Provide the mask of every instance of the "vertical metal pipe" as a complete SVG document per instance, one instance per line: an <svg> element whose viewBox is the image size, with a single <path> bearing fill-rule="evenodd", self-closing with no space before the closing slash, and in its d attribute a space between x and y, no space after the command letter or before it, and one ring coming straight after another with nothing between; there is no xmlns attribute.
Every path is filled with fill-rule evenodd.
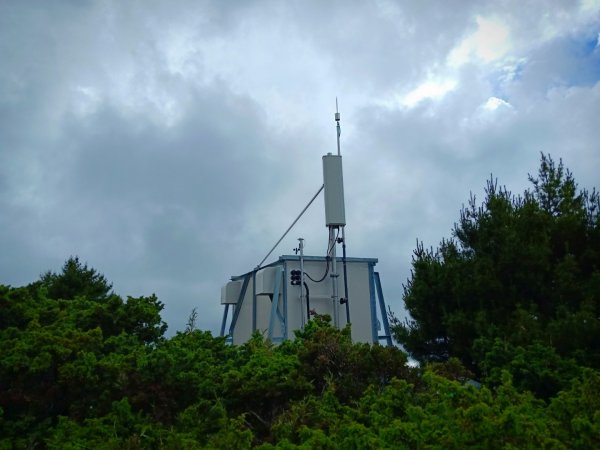
<svg viewBox="0 0 600 450"><path fill-rule="evenodd" d="M288 330L289 318L287 296L287 288L286 290L287 285L285 282L284 273L285 275L284 267L282 267L278 275L281 280L282 290L283 313L282 328L282 334L283 340L288 340Z"/></svg>
<svg viewBox="0 0 600 450"><path fill-rule="evenodd" d="M305 299L304 292L304 255L303 251L304 245L304 238L298 238L299 242L300 264L300 305L301 323L303 328L305 324L309 319L308 314L305 322L304 313L304 303Z"/></svg>
<svg viewBox="0 0 600 450"><path fill-rule="evenodd" d="M342 239L343 259L343 263L344 285L344 290L346 310L346 317L347 323L351 323L350 317L350 313L348 291L348 279L347 275L346 252L346 243L345 232L345 228L343 225L342 230Z"/></svg>
<svg viewBox="0 0 600 450"><path fill-rule="evenodd" d="M336 126L337 130L337 152L338 156L341 156L340 145L340 138L341 134L340 123L340 114L338 110L338 101L336 96L336 107L335 120L337 124Z"/></svg>
<svg viewBox="0 0 600 450"><path fill-rule="evenodd" d="M332 301L333 305L334 325L337 328L339 328L338 290L337 281L338 274L337 273L336 248L336 244L335 227L330 225L330 242L331 252L330 250L331 258L332 270L330 275L332 280Z"/></svg>
<svg viewBox="0 0 600 450"><path fill-rule="evenodd" d="M332 241L332 266L333 294L334 320L336 328L339 328L339 308L337 278L338 276L336 262L336 244L337 246L336 238L333 227L330 227L330 238ZM341 132L340 123L341 118L338 107L338 100L336 96L336 112L334 117L336 122L337 136L337 153L341 158L340 141ZM349 323L349 307L347 301L347 284L346 277L347 273L346 268L345 251L344 227L342 224L343 255L344 261L344 278L346 301L346 310L347 320Z"/></svg>
<svg viewBox="0 0 600 450"><path fill-rule="evenodd" d="M285 332L284 336L284 340L288 339L289 330L290 316L288 310L288 286L286 276L288 272L288 265L287 261L284 261L282 266L280 275L282 279L281 281L282 285L282 295L284 312Z"/></svg>
<svg viewBox="0 0 600 450"><path fill-rule="evenodd" d="M308 286L305 282L303 285L306 290L306 311L307 323L310 319L310 294Z"/></svg>

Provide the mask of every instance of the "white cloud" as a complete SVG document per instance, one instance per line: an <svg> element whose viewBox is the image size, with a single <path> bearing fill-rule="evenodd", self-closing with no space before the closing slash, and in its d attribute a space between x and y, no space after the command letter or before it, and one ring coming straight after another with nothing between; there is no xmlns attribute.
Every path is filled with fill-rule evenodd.
<svg viewBox="0 0 600 450"><path fill-rule="evenodd" d="M427 81L405 95L400 99L400 103L408 107L412 107L414 106L423 100L428 99L440 99L455 88L457 83L455 80L447 79L446 80L436 81Z"/></svg>
<svg viewBox="0 0 600 450"><path fill-rule="evenodd" d="M600 9L600 0L582 0L581 3L581 9L582 13L587 14L592 14L597 13Z"/></svg>
<svg viewBox="0 0 600 450"><path fill-rule="evenodd" d="M320 186L320 155L335 150L334 97L340 100L350 255L378 257L385 293L393 309L399 311L401 284L409 274L410 256L416 237L433 246L449 232L471 190L479 194L490 171L516 193L527 185L527 172L535 172L540 150L562 158L583 187L597 185L600 102L596 59L576 53L576 43L594 39L600 28L598 1L538 3L517 1L441 2L430 8L423 2L319 2L202 2L141 4L108 0L76 4L59 1L33 6L27 2L0 2L0 137L0 231L0 283L26 284L48 269L58 270L68 255L77 254L112 280L118 293L136 295L154 292L167 304L165 315L173 330L181 329L193 306L203 309L202 327L218 329L220 311L219 288L230 276L253 268ZM326 238L319 199L275 253L288 253L303 235L312 254L319 254Z"/></svg>
<svg viewBox="0 0 600 450"><path fill-rule="evenodd" d="M486 18L479 16L476 19L477 27L476 31L464 39L460 44L455 47L449 55L448 60L450 66L456 67L478 59L485 63L488 63L504 57L511 51L512 47L508 25L499 19L491 18Z"/></svg>
<svg viewBox="0 0 600 450"><path fill-rule="evenodd" d="M504 100L493 96L489 98L488 99L483 106L483 109L490 111L494 111L501 107L512 108L512 105Z"/></svg>
<svg viewBox="0 0 600 450"><path fill-rule="evenodd" d="M389 109L406 108L412 108L416 106L421 102L425 100L441 100L447 94L455 89L457 85L457 81L452 79L441 79L439 80L429 80L420 84L415 88L408 92L403 94L395 93L386 95L383 99L379 100L377 103Z"/></svg>

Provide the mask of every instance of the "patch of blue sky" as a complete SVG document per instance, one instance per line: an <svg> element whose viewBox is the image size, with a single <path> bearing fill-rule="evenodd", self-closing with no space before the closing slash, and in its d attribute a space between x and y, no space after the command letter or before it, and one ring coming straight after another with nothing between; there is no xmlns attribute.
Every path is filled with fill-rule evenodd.
<svg viewBox="0 0 600 450"><path fill-rule="evenodd" d="M594 53L600 51L600 31L595 36L587 37L580 43L579 47L583 54L589 54Z"/></svg>
<svg viewBox="0 0 600 450"><path fill-rule="evenodd" d="M511 85L525 79L533 79L537 80L535 84L545 91L554 88L577 87L590 87L600 81L600 48L597 35L587 34L583 36L574 36L549 42L530 53L524 58L504 61L488 74L487 80L495 97L508 101L507 94Z"/></svg>
<svg viewBox="0 0 600 450"><path fill-rule="evenodd" d="M573 56L571 68L568 72L568 83L572 85L583 86L590 86L596 84L600 79L600 57L599 34L592 36L588 35L577 39L571 39L567 48L571 51Z"/></svg>

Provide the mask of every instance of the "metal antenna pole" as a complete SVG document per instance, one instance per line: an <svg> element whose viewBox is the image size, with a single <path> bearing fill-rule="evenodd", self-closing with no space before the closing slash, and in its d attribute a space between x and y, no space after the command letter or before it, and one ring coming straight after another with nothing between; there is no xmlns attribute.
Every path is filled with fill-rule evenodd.
<svg viewBox="0 0 600 450"><path fill-rule="evenodd" d="M329 229L330 239L331 245L330 243L331 253L330 251L331 258L332 270L330 275L332 282L332 298L334 326L339 329L339 318L338 285L338 278L336 260L336 247L337 243L336 240L335 227L330 225Z"/></svg>
<svg viewBox="0 0 600 450"><path fill-rule="evenodd" d="M349 300L348 295L348 279L346 259L346 244L345 231L345 227L342 227L342 235L343 263L344 285L344 293L345 297L344 299L346 310L346 319L347 323L351 323L350 314Z"/></svg>
<svg viewBox="0 0 600 450"><path fill-rule="evenodd" d="M337 123L337 144L338 156L341 156L340 147L340 138L341 134L340 121L340 114L338 110L338 100L336 96L336 108L335 119Z"/></svg>
<svg viewBox="0 0 600 450"><path fill-rule="evenodd" d="M302 327L303 329L305 325L304 312L305 314L304 307L304 302L305 300L304 291L304 239L303 238L298 238L299 243L299 247L298 247L300 255L300 314ZM310 319L307 315L306 322Z"/></svg>
<svg viewBox="0 0 600 450"><path fill-rule="evenodd" d="M345 225L343 225L341 230L342 232L343 265L344 283L344 302L346 306L346 319L347 323L350 323L350 312L348 294L347 266L346 261L346 246L345 229ZM338 156L341 156L340 143L341 132L340 123L341 116L340 115L338 105L338 100L336 96L336 110L335 117L337 133L337 142Z"/></svg>

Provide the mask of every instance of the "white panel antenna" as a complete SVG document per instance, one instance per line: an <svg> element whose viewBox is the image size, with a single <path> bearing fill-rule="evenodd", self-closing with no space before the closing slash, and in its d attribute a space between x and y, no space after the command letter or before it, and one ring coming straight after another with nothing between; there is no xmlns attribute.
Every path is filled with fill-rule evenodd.
<svg viewBox="0 0 600 450"><path fill-rule="evenodd" d="M339 155L333 155L329 153L323 156L323 174L324 186L325 216L326 226L331 227L346 226L345 212L343 178L342 165L342 157Z"/></svg>

